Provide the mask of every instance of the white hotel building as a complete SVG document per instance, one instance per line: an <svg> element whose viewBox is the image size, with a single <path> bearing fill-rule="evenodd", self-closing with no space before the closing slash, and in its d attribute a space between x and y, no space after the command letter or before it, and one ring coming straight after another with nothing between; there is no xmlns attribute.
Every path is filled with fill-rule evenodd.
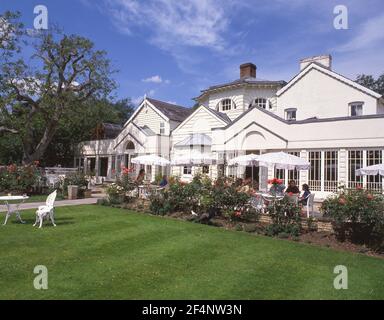
<svg viewBox="0 0 384 320"><path fill-rule="evenodd" d="M292 153L310 161L311 169L297 172L254 167L254 178L259 180L260 188L265 189L267 178L278 177L286 180L294 179L300 184L307 183L319 199L336 190L339 185L353 187L359 184L378 191L383 189L383 177L357 177L354 172L360 167L384 162L384 97L377 93L333 71L331 56L325 55L300 60L300 71L289 82L257 79L255 64L249 63L240 66L240 78L232 82L213 86L202 91L195 99L199 106L194 110L148 98L144 99L116 138L84 142L76 164L86 163L85 170L95 169L99 176L112 180L119 172L121 165L130 166L130 159L136 155L156 154L169 159L191 152L202 152L215 154L219 164L206 167L171 167L171 173L189 181L196 172L203 171L213 178L223 174L242 177L251 175L252 170L248 167L230 167L226 165L228 160L241 154L283 151ZM153 179L161 168L147 166L146 172Z"/></svg>

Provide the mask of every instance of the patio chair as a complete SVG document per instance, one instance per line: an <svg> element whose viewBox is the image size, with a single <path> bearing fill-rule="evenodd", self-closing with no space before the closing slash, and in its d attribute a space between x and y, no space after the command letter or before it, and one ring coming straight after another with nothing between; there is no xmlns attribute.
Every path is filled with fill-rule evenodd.
<svg viewBox="0 0 384 320"><path fill-rule="evenodd" d="M307 204L303 206L306 207L307 214L307 218L311 217L310 216L310 211L313 215L314 209L314 201L315 195L314 193L310 193L305 199L307 199Z"/></svg>
<svg viewBox="0 0 384 320"><path fill-rule="evenodd" d="M57 194L57 189L50 194L48 196L46 200L46 205L40 206L38 208L36 212L36 220L34 225L32 226L36 226L39 221L39 228L42 228L42 225L44 218L49 218L51 221L54 227L56 227L56 225L54 221L54 204Z"/></svg>

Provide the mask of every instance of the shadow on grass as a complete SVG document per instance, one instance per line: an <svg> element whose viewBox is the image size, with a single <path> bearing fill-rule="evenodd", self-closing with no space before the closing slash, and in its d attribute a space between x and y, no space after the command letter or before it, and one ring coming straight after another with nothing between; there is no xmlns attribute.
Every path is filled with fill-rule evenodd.
<svg viewBox="0 0 384 320"><path fill-rule="evenodd" d="M57 226L64 225L68 225L75 224L74 219L75 221L74 217L67 217L63 218L55 218L55 223ZM28 218L26 219L23 218L24 223L25 221L24 225L33 225L36 221L37 220ZM53 226L50 220L48 219L44 219L43 224L44 228L45 227ZM8 224L14 224L12 225L19 224L23 224L16 220L11 220L13 221L8 221Z"/></svg>

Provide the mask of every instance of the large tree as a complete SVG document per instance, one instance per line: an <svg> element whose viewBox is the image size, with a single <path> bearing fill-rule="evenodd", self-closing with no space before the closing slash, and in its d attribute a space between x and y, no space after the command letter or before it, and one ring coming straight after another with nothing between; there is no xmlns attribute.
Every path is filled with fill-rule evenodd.
<svg viewBox="0 0 384 320"><path fill-rule="evenodd" d="M371 75L369 75L361 74L357 76L356 82L378 93L382 95L384 95L384 74L382 74L376 79Z"/></svg>
<svg viewBox="0 0 384 320"><path fill-rule="evenodd" d="M41 31L29 39L28 46L33 47L33 54L30 61L26 62L21 54L0 64L0 132L7 132L16 135L21 141L23 149L23 163L29 163L42 158L60 126L61 121L71 114L78 112L91 99L105 99L115 87L115 83L111 77L113 72L105 52L94 49L94 44L86 38L76 35L67 35L57 30Z"/></svg>

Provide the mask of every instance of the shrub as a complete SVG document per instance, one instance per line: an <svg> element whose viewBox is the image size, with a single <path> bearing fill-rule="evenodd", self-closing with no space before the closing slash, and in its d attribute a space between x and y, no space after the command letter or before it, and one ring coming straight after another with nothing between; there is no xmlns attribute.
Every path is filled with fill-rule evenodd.
<svg viewBox="0 0 384 320"><path fill-rule="evenodd" d="M110 204L121 204L124 200L124 188L116 183L113 183L107 186L106 192L108 196L108 201L109 199Z"/></svg>
<svg viewBox="0 0 384 320"><path fill-rule="evenodd" d="M257 225L255 224L245 224L244 227L244 231L249 232L249 233L257 231Z"/></svg>
<svg viewBox="0 0 384 320"><path fill-rule="evenodd" d="M299 236L301 232L301 219L300 217L301 209L298 205L291 203L286 199L278 201L272 201L269 206L268 210L272 220L272 224L266 227L266 235L275 236L281 233L286 233L292 236Z"/></svg>
<svg viewBox="0 0 384 320"><path fill-rule="evenodd" d="M14 164L7 166L0 167L0 191L11 191L22 193L33 193L37 188L41 188L43 184L44 180L41 173L40 169L38 168L38 164L37 160L34 164L22 166L18 166Z"/></svg>
<svg viewBox="0 0 384 320"><path fill-rule="evenodd" d="M62 193L66 196L68 193L68 186L71 185L75 185L79 187L78 191L78 195L80 198L84 196L84 192L88 187L88 181L87 177L84 173L80 172L74 172L76 173L71 173L66 175L63 180L61 187Z"/></svg>
<svg viewBox="0 0 384 320"><path fill-rule="evenodd" d="M383 195L375 194L368 190L363 190L362 188L352 189L347 189L341 188L338 194L327 198L323 203L321 207L324 216L332 218L334 230L338 239L344 241L347 239L355 243L365 244L375 250L384 250L384 200Z"/></svg>

